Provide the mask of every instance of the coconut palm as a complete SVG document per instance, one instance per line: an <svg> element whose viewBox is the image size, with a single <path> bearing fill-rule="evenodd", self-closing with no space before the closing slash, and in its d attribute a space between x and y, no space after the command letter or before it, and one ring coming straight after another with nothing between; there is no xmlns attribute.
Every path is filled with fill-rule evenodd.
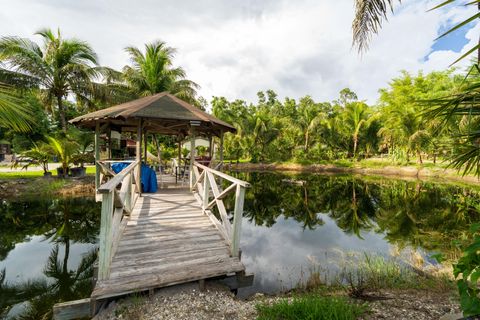
<svg viewBox="0 0 480 320"><path fill-rule="evenodd" d="M123 68L124 77L131 91L140 96L147 96L166 91L180 98L190 102L195 102L196 91L199 87L196 83L187 79L185 71L180 67L173 67L172 61L175 53L175 49L167 46L165 42L160 41L156 41L145 45L145 51L144 53L139 49L135 47L128 47L124 50L130 55L131 63Z"/></svg>
<svg viewBox="0 0 480 320"><path fill-rule="evenodd" d="M44 104L52 110L57 107L61 126L65 133L67 127L64 102L62 100L72 93L79 100L90 100L94 90L93 79L99 76L100 70L97 66L97 56L91 47L85 42L75 39L64 39L58 29L56 34L49 29L44 29L35 33L43 38L43 46L39 46L36 42L24 38L14 37L4 37L0 39L0 61L10 68L7 72L13 73L17 79L27 80L31 85L40 89L41 97Z"/></svg>
<svg viewBox="0 0 480 320"><path fill-rule="evenodd" d="M343 122L344 128L348 133L352 139L353 147L353 157L355 158L357 153L358 145L360 137L360 132L364 127L368 127L372 122L375 118L370 116L368 107L365 103L361 102L353 102L346 105Z"/></svg>
<svg viewBox="0 0 480 320"><path fill-rule="evenodd" d="M393 12L393 4L398 1L392 0L355 0L355 16L352 23L353 37L353 45L357 47L360 52L368 49L368 44L372 34L378 33L384 21L387 20L387 16L388 12ZM462 6L467 5L475 5L480 11L480 0L469 1L466 5L464 1L456 0L442 0L438 5L431 9L432 10L456 3ZM447 35L454 31L467 25L471 22L480 18L480 13L475 13L474 15L452 27L437 38L438 39ZM453 63L455 63L478 50L478 56L480 61L480 43L470 49ZM399 4L402 0L398 0Z"/></svg>
<svg viewBox="0 0 480 320"><path fill-rule="evenodd" d="M0 127L8 128L17 131L21 132L25 132L30 130L33 116L27 104L13 92L12 88L0 82Z"/></svg>

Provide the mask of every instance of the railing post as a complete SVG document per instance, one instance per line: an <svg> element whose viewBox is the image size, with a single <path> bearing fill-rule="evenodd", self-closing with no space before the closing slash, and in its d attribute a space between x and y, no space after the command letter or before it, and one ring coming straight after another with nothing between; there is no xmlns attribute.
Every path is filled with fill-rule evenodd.
<svg viewBox="0 0 480 320"><path fill-rule="evenodd" d="M203 190L203 210L205 211L209 203L209 197L210 189L209 180L207 176L207 173L204 169L203 176L204 181Z"/></svg>
<svg viewBox="0 0 480 320"><path fill-rule="evenodd" d="M195 160L195 152L196 154L195 145L195 138L196 140L195 133L195 127L191 126L190 133L191 138L190 153L189 175L190 184L190 188L191 192L193 189L193 185L195 182L193 171L193 167Z"/></svg>
<svg viewBox="0 0 480 320"><path fill-rule="evenodd" d="M108 279L109 275L111 258L112 232L111 233L112 218L114 206L114 195L113 191L111 191L102 195L101 221L100 232L100 244L98 257L99 257L98 279L103 280Z"/></svg>
<svg viewBox="0 0 480 320"><path fill-rule="evenodd" d="M99 161L100 161L100 125L99 121L96 122L95 133L95 142L94 140L95 148L95 190L98 190L99 187L101 182L100 173L100 166L98 162Z"/></svg>
<svg viewBox="0 0 480 320"><path fill-rule="evenodd" d="M132 209L132 186L133 180L132 170L128 175L128 184L125 196L125 207L126 207L128 212L131 213Z"/></svg>
<svg viewBox="0 0 480 320"><path fill-rule="evenodd" d="M234 218L233 225L233 233L231 245L231 255L234 257L239 257L239 249L240 241L241 229L243 214L244 199L245 193L245 189L246 188L237 183L235 198Z"/></svg>

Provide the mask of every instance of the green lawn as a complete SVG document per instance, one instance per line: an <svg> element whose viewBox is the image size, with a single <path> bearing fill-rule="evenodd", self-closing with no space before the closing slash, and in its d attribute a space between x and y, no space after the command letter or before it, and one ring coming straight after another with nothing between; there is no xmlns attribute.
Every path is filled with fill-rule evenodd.
<svg viewBox="0 0 480 320"><path fill-rule="evenodd" d="M43 170L21 170L23 171L7 172L0 172L0 179L10 179L29 178L34 178L43 177ZM95 173L95 167L93 166L88 166L87 168L86 166L86 171L87 175L94 175ZM56 176L56 170L51 170L53 176Z"/></svg>

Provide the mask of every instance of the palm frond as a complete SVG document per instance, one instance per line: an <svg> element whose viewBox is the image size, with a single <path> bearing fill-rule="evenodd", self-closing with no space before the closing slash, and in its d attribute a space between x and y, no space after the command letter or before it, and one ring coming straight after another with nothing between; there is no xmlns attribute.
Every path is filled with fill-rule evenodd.
<svg viewBox="0 0 480 320"><path fill-rule="evenodd" d="M394 0L355 0L355 16L352 24L353 36L353 44L358 50L360 52L367 50L372 33L377 34L384 20L387 20L387 14L389 11L393 12L393 4Z"/></svg>
<svg viewBox="0 0 480 320"><path fill-rule="evenodd" d="M12 89L5 85L0 82L0 127L9 128L19 132L27 132L31 130L33 119L33 115L27 103L20 98L16 96Z"/></svg>

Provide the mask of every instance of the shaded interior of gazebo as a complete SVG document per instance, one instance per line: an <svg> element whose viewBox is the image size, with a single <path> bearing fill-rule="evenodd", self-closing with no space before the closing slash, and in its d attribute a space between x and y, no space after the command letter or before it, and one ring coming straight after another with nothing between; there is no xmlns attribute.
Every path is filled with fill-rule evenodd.
<svg viewBox="0 0 480 320"><path fill-rule="evenodd" d="M220 141L218 158L221 164L223 160L223 135L227 132L233 132L237 131L232 125L220 120L192 105L168 93L164 92L86 114L73 119L69 122L79 127L95 131L95 158L97 165L96 185L98 189L100 183L98 161L103 160L112 160L111 145L111 132L115 131L121 133L132 133L136 135L136 148L135 157L140 163L147 160L147 142L148 135L152 135L154 141L158 147L157 134L175 136L178 143L178 158L181 159L181 143L190 138L190 170L195 160L195 138L200 136L207 138L210 142L210 157L213 157L213 137L218 137ZM100 138L101 134L106 134L106 141L107 159L100 159Z"/></svg>

